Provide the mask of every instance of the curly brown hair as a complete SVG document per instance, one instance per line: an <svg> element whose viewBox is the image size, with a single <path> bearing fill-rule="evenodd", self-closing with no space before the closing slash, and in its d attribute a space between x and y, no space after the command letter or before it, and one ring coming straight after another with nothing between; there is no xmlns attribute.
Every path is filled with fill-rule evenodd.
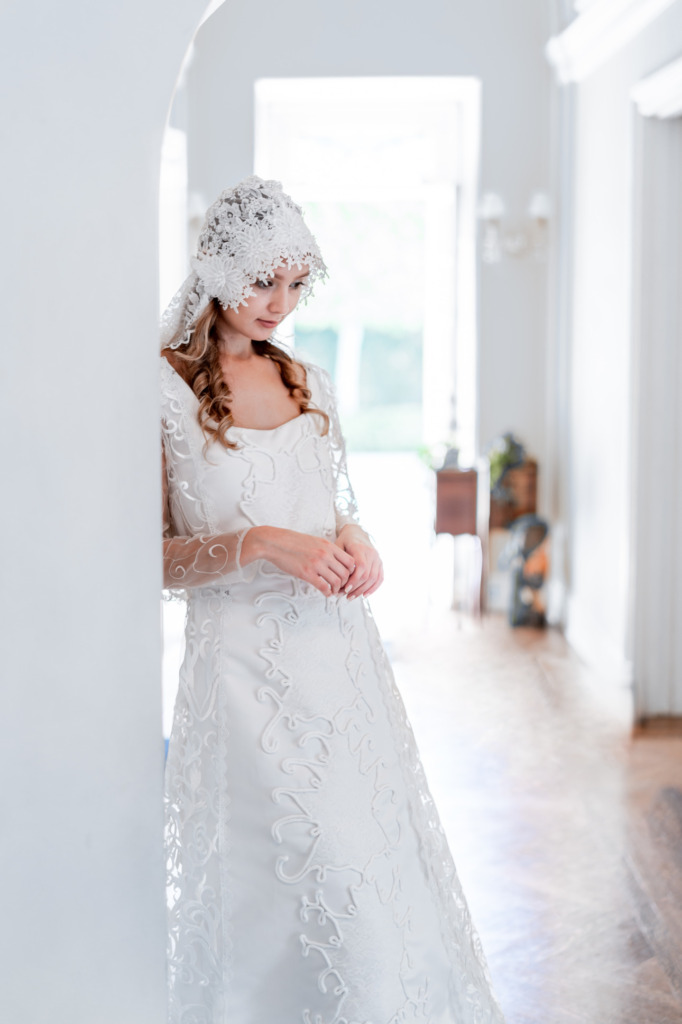
<svg viewBox="0 0 682 1024"><path fill-rule="evenodd" d="M173 349L173 343L186 332L183 325L163 352L195 394L199 402L198 419L206 439L204 452L211 442L217 442L227 449L236 449L238 445L227 438L227 431L233 423L230 407L231 392L222 375L215 326L222 308L215 297L198 317L188 342ZM300 371L304 369L287 352L268 341L255 341L251 342L257 354L271 359L277 365L283 382L302 413L316 414L323 419L323 435L329 431L329 418L325 412L311 405L311 391L301 384Z"/></svg>

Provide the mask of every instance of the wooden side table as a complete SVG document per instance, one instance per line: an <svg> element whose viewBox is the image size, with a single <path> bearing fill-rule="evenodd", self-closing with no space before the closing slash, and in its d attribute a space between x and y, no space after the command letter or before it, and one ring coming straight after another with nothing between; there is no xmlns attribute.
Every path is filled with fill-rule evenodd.
<svg viewBox="0 0 682 1024"><path fill-rule="evenodd" d="M435 534L448 533L454 536L470 535L478 538L480 545L480 583L477 593L477 611L480 616L485 610L486 571L488 552L490 505L489 465L487 459L481 459L473 469L446 468L436 472L436 513Z"/></svg>

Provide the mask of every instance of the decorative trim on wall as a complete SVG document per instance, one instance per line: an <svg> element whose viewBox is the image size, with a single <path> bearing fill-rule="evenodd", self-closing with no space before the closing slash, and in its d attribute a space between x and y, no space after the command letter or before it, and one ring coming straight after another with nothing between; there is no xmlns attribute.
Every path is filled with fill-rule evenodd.
<svg viewBox="0 0 682 1024"><path fill-rule="evenodd" d="M664 67L655 73L641 80L632 87L631 96L640 114L645 117L653 117L665 119L682 116L682 57Z"/></svg>
<svg viewBox="0 0 682 1024"><path fill-rule="evenodd" d="M546 56L554 68L560 82L565 83L582 81L608 60L640 33L675 0L593 0L561 34L550 39L546 47Z"/></svg>

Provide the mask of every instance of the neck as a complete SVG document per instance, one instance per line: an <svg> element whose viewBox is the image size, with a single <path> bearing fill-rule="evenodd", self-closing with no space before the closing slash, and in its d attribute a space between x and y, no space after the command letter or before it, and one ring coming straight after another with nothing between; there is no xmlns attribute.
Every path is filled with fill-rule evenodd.
<svg viewBox="0 0 682 1024"><path fill-rule="evenodd" d="M245 360L255 355L251 340L245 336L231 331L218 323L216 325L216 343L221 356L229 358Z"/></svg>

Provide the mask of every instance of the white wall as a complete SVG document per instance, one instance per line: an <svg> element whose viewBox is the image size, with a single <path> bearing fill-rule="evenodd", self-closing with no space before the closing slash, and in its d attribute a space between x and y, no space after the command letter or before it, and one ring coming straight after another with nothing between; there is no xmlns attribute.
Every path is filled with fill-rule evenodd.
<svg viewBox="0 0 682 1024"><path fill-rule="evenodd" d="M33 2L4 4L0 15L3 167L2 214L3 355L1 408L2 525L0 776L2 780L1 1017L12 1024L148 1024L165 1020L163 870L160 842L163 755L160 722L159 589L160 582L157 378L157 195L160 143L176 75L203 8L203 0L122 0L115 4Z"/></svg>
<svg viewBox="0 0 682 1024"><path fill-rule="evenodd" d="M570 535L571 584L569 601L568 636L580 652L607 674L625 680L631 676L631 644L629 620L631 593L631 481L634 461L631 446L632 395L631 360L633 176L632 172L634 115L630 95L631 85L678 55L682 44L682 4L679 0L630 43L577 86L574 123L575 161L573 169L574 243L570 313L572 328L570 363L571 391L569 413L570 455L567 484L571 494Z"/></svg>
<svg viewBox="0 0 682 1024"><path fill-rule="evenodd" d="M407 0L354 0L332 4L311 0L253 5L252 0L232 0L211 17L198 33L193 63L188 71L189 187L211 201L220 190L253 171L253 83L257 77L385 75L476 75L483 82L482 189L501 193L513 218L522 218L532 191L548 186L549 92L550 73L542 51L549 33L548 5L532 0L477 0L476 4L463 0L426 0L417 7ZM544 373L546 267L539 263L509 261L482 270L480 293L480 436L483 446L504 429L515 430L543 461L545 440Z"/></svg>

